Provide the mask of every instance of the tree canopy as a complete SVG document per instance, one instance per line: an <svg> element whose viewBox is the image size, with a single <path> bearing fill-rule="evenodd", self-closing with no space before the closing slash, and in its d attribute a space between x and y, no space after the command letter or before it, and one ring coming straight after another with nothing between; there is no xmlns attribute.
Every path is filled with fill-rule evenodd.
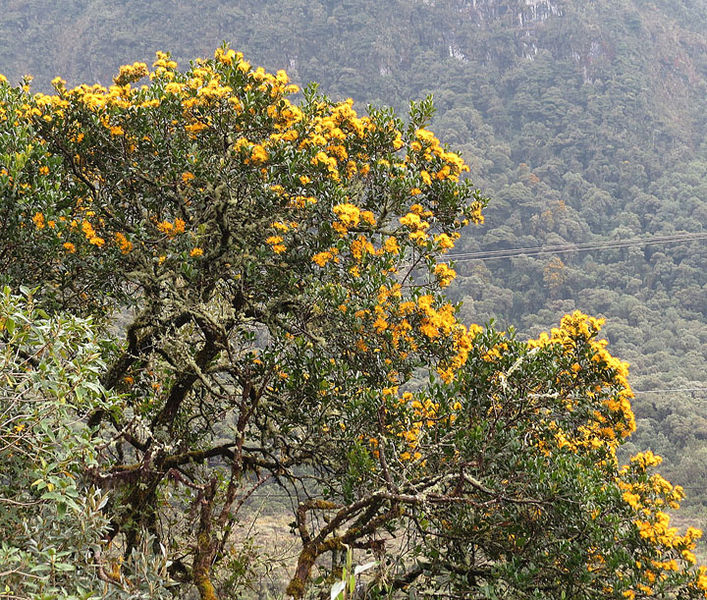
<svg viewBox="0 0 707 600"><path fill-rule="evenodd" d="M181 72L169 54L159 52L151 70L144 62L123 66L111 86L68 87L56 78L54 95L32 94L28 82L16 88L0 81L2 253L7 284L29 286L46 315L34 313L6 291L6 305L23 314L20 338L10 312L0 320L7 368L52 377L35 357L47 351L35 333L52 314L70 313L122 324L119 342L101 344L101 362L92 364L91 384L52 391L47 400L63 406L82 444L68 472L85 500L61 505L77 515L90 506L100 535L79 545L107 591L117 595L142 594L168 574L177 597L194 585L203 600L239 595L248 582L233 582L234 561L245 549L233 530L253 490L273 482L290 495L299 553L284 593L294 598L325 593L340 568L337 558L347 547L374 555L377 565L362 582L369 597L556 598L707 597L707 569L696 566L694 527L682 533L670 526L666 510L676 508L685 493L652 471L660 460L643 452L621 467L615 452L635 428L627 365L610 355L599 336L602 321L574 311L556 329L524 343L508 332L460 321L460 308L443 293L456 274L447 256L466 225L483 222L487 201L465 176L466 162L426 128L434 110L429 100L413 103L405 123L389 109L371 109L360 117L350 101L334 102L311 86L300 93L283 70L269 74L224 45ZM19 415L10 417L2 452L22 470L36 469L12 448L22 440L26 379L7 376L2 401ZM9 588L17 596L54 585L53 573ZM45 503L55 498L44 493L49 474L22 491ZM1 480L7 502L24 477ZM19 534L9 538L23 553L28 542ZM89 506L99 488L106 497ZM327 566L331 579L316 577Z"/></svg>

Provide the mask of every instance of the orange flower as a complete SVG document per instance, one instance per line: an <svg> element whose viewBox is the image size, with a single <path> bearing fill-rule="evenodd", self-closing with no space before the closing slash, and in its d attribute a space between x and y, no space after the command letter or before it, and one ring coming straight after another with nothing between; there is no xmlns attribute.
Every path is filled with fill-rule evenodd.
<svg viewBox="0 0 707 600"><path fill-rule="evenodd" d="M132 242L129 241L123 233L117 232L115 235L115 239L122 254L128 254L132 250L133 246Z"/></svg>
<svg viewBox="0 0 707 600"><path fill-rule="evenodd" d="M36 212L32 219L37 229L42 229L46 227L44 216L41 212Z"/></svg>

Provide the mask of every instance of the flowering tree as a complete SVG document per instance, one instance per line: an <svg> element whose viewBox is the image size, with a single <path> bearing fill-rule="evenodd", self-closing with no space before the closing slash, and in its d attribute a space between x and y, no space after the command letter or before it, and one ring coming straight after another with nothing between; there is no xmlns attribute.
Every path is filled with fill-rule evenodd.
<svg viewBox="0 0 707 600"><path fill-rule="evenodd" d="M239 549L231 531L251 491L270 479L296 497L293 526L302 546L285 593L297 599L321 591L311 576L323 558L348 547L373 552L379 565L364 585L371 598L404 595L494 598L705 596L707 574L694 566L695 529L682 535L669 527L664 508L677 506L683 492L648 471L658 460L648 453L619 469L615 449L634 428L626 366L611 356L597 337L602 323L579 313L565 317L559 328L533 342L519 342L512 335L461 323L443 291L456 274L445 256L469 222L480 222L486 201L462 175L469 168L424 127L433 112L429 100L412 105L407 125L386 109L359 118L350 101L333 102L309 87L298 105L287 97L299 91L281 70L274 75L252 67L226 46L181 73L167 54L159 53L151 71L142 62L123 67L110 88L82 86L70 90L57 78L54 95L30 95L28 87L0 86L6 166L0 173L10 280L39 285L45 305L93 314L121 308L126 340L106 353L101 386L125 400L117 406L97 406L85 420L94 435L109 439L84 473L85 481L110 492L104 543L130 554L149 538L168 553L175 584L196 586L203 600L217 598L228 575L228 557Z"/></svg>

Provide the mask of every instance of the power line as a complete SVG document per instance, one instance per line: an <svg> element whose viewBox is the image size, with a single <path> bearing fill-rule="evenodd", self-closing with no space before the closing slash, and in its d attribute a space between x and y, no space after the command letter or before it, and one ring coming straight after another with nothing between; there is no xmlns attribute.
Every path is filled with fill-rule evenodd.
<svg viewBox="0 0 707 600"><path fill-rule="evenodd" d="M464 262L474 260L485 260L523 256L537 256L537 255L614 249L635 246L643 246L675 243L707 239L707 232L677 234L648 237L641 237L613 240L602 242L594 242L548 246L523 247L494 250L487 250L453 253L447 255L456 262Z"/></svg>
<svg viewBox="0 0 707 600"><path fill-rule="evenodd" d="M700 392L707 393L707 388L701 387L696 387L694 388L682 388L664 389L642 390L633 390L633 393L637 395L640 394L659 394L663 393L684 392Z"/></svg>

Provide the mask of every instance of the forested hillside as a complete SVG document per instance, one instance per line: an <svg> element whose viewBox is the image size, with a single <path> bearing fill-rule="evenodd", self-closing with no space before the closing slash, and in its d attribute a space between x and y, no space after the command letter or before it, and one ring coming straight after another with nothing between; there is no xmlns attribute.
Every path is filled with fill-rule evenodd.
<svg viewBox="0 0 707 600"><path fill-rule="evenodd" d="M705 226L707 222L707 6L704 2L651 0L395 0L333 0L205 1L155 0L138 3L78 0L55 2L8 0L0 4L0 69L12 82L31 72L36 90L49 90L49 80L59 73L72 84L93 79L107 85L120 64L138 59L151 62L155 50L170 50L177 61L209 53L223 40L268 69L284 67L297 84L318 80L321 91L335 98L403 108L408 99L433 94L437 111L431 127L441 138L462 150L475 184L491 199L483 225L467 232L456 247L458 277L450 294L463 302L462 321L517 327L521 336L533 336L576 308L607 319L605 333L616 355L631 362L638 430L627 446L630 452L649 447L666 457L665 474L688 489L686 504L705 526L707 503L707 409L705 363L707 351ZM460 253L546 246L560 247L580 244L588 246L571 251L474 259ZM596 245L678 233L681 241L600 249Z"/></svg>

